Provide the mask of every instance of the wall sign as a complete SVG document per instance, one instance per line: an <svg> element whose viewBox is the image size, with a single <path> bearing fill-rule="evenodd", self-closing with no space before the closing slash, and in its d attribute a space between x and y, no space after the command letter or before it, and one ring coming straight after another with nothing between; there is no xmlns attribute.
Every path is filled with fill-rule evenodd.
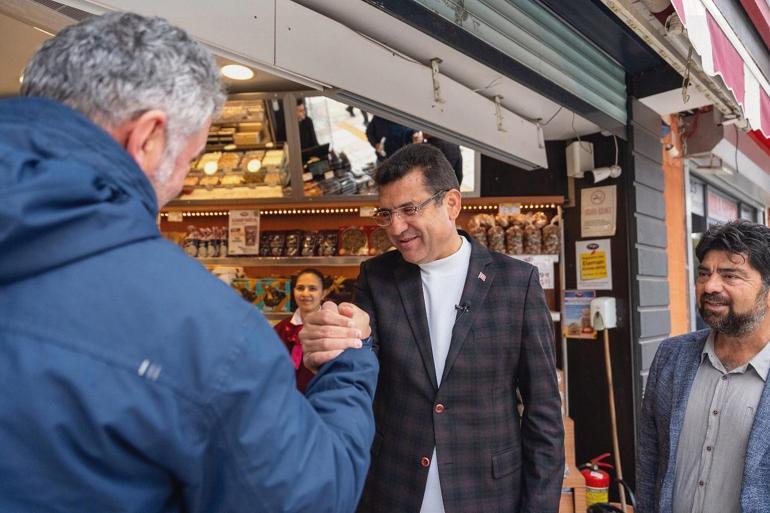
<svg viewBox="0 0 770 513"><path fill-rule="evenodd" d="M617 187L614 185L601 187L588 188L581 190L581 237L589 237L612 236L616 234L616 219Z"/></svg>
<svg viewBox="0 0 770 513"><path fill-rule="evenodd" d="M562 321L563 335L567 338L596 339L596 332L591 325L590 312L590 304L592 299L596 297L596 292L593 290L565 290L563 296L563 306L564 318Z"/></svg>
<svg viewBox="0 0 770 513"><path fill-rule="evenodd" d="M577 285L579 289L612 290L612 279L611 248L609 239L600 239L596 240L580 241L576 242L576 255Z"/></svg>

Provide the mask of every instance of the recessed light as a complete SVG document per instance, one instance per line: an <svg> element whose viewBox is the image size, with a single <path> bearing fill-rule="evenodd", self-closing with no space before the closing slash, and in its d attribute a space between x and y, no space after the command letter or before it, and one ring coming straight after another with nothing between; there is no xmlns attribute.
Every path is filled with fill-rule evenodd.
<svg viewBox="0 0 770 513"><path fill-rule="evenodd" d="M247 80L253 78L254 74L253 70L245 66L238 64L230 64L222 67L221 70L222 74L226 77L235 80Z"/></svg>
<svg viewBox="0 0 770 513"><path fill-rule="evenodd" d="M23 84L24 79L24 75L22 73L19 78L19 83L22 84Z"/></svg>

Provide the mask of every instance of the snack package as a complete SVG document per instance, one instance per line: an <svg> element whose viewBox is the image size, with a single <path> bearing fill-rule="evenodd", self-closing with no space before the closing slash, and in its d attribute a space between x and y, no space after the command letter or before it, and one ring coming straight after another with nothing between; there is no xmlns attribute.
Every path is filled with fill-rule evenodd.
<svg viewBox="0 0 770 513"><path fill-rule="evenodd" d="M390 250L393 246L384 227L376 226L372 226L367 228L368 230L368 241L369 255L378 255Z"/></svg>
<svg viewBox="0 0 770 513"><path fill-rule="evenodd" d="M523 227L529 224L529 219L527 215L520 213L514 215L510 217L509 222L517 226Z"/></svg>
<svg viewBox="0 0 770 513"><path fill-rule="evenodd" d="M247 278L245 279L234 279L231 283L232 287L239 291L244 299L252 303L264 312L291 312L290 295L291 297L291 280L288 278L271 278L253 279Z"/></svg>
<svg viewBox="0 0 770 513"><path fill-rule="evenodd" d="M541 229L548 224L548 218L546 214L542 211L538 211L531 214L531 222L536 228Z"/></svg>
<svg viewBox="0 0 770 513"><path fill-rule="evenodd" d="M338 232L335 230L325 230L320 232L318 248L318 256L337 256L338 236Z"/></svg>
<svg viewBox="0 0 770 513"><path fill-rule="evenodd" d="M336 303L345 302L353 302L353 295L356 278L347 278L343 276L335 276L332 280L326 299Z"/></svg>
<svg viewBox="0 0 770 513"><path fill-rule="evenodd" d="M524 229L524 254L542 254L542 237L541 230L533 224L528 224Z"/></svg>
<svg viewBox="0 0 770 513"><path fill-rule="evenodd" d="M520 255L524 253L524 244L523 240L524 236L524 230L522 226L518 225L511 225L506 231L506 253L509 255Z"/></svg>
<svg viewBox="0 0 770 513"><path fill-rule="evenodd" d="M285 248L284 255L288 257L295 257L300 255L301 244L302 236L303 232L299 230L293 230L286 233Z"/></svg>
<svg viewBox="0 0 770 513"><path fill-rule="evenodd" d="M543 240L543 254L559 254L560 250L560 232L558 224L554 224L552 220L552 223L542 228Z"/></svg>
<svg viewBox="0 0 770 513"><path fill-rule="evenodd" d="M505 253L505 233L504 229L500 226L495 225L491 227L487 230L487 245L490 250Z"/></svg>
<svg viewBox="0 0 770 513"><path fill-rule="evenodd" d="M487 245L487 230L483 225L479 225L476 227L467 231L473 237L481 244L486 247Z"/></svg>
<svg viewBox="0 0 770 513"><path fill-rule="evenodd" d="M286 235L285 232L272 232L270 236L268 244L270 248L270 252L269 256L278 257L284 256Z"/></svg>
<svg viewBox="0 0 770 513"><path fill-rule="evenodd" d="M199 233L197 229L194 225L189 225L184 239L183 248L186 254L193 257L198 257Z"/></svg>
<svg viewBox="0 0 770 513"><path fill-rule="evenodd" d="M495 217L490 214L477 214L478 218L478 221L480 225L487 229L495 225Z"/></svg>
<svg viewBox="0 0 770 513"><path fill-rule="evenodd" d="M269 231L260 233L259 256L263 257L270 256L271 252L270 245L269 245L272 232Z"/></svg>
<svg viewBox="0 0 770 513"><path fill-rule="evenodd" d="M319 233L314 231L304 231L301 240L300 253L302 257L315 256L316 254L317 248L319 240Z"/></svg>
<svg viewBox="0 0 770 513"><path fill-rule="evenodd" d="M368 255L368 239L366 231L363 227L354 226L340 228L338 240L338 254L341 256L349 256Z"/></svg>
<svg viewBox="0 0 770 513"><path fill-rule="evenodd" d="M212 240L212 232L210 228L206 227L203 227L199 229L200 238L199 236L199 243L197 257L200 258L207 258L211 257L209 247Z"/></svg>

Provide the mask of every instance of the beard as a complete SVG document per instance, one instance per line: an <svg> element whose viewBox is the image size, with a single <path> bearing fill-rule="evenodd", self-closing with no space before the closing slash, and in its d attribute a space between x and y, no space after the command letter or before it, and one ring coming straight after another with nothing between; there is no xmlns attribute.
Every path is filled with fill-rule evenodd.
<svg viewBox="0 0 770 513"><path fill-rule="evenodd" d="M728 336L735 337L745 336L755 330L764 319L767 313L767 295L769 287L764 286L758 294L750 311L739 313L735 311L729 298L718 294L703 294L699 301L698 310L704 322L716 331ZM706 310L703 305L705 301L717 305L727 305L727 313L721 314Z"/></svg>

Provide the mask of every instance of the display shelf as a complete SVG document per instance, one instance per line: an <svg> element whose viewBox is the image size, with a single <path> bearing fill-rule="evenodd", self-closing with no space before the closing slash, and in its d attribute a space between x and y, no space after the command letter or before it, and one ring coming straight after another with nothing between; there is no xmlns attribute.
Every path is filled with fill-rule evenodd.
<svg viewBox="0 0 770 513"><path fill-rule="evenodd" d="M162 212L173 211L193 207L197 210L206 211L207 207L240 206L248 205L257 208L264 206L270 209L283 209L293 211L288 213L297 213L301 210L324 208L374 206L378 199L378 195L349 195L347 196L310 196L297 199L288 197L280 198L246 199L225 199L187 200L183 198L178 198L168 203ZM490 197L478 198L464 197L462 201L464 210L481 210L485 208L497 208L500 203L509 203L527 205L561 205L564 201L564 196L506 196L504 197Z"/></svg>
<svg viewBox="0 0 770 513"><path fill-rule="evenodd" d="M372 257L366 256L336 256L334 257L234 257L212 258L203 258L197 259L205 265L216 266L257 267L265 266L276 267L288 267L317 266L332 267L357 266L367 259Z"/></svg>

